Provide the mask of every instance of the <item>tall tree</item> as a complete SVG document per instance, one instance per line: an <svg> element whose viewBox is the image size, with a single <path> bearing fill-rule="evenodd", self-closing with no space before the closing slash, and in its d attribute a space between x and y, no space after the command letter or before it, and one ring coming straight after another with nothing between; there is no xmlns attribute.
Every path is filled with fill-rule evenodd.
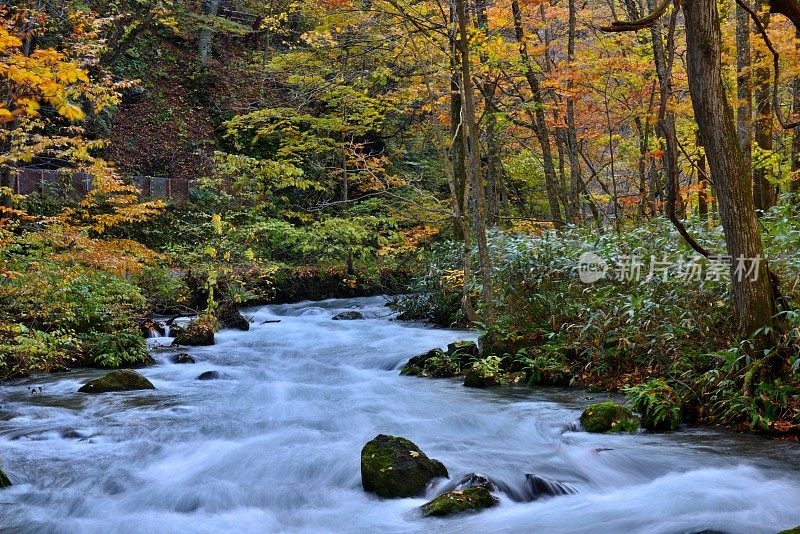
<svg viewBox="0 0 800 534"><path fill-rule="evenodd" d="M759 271L755 277L740 276L733 270L732 285L737 325L740 334L749 335L759 328L771 325L776 308L769 277L757 219L753 207L753 194L750 176L739 142L733 110L728 101L722 77L722 44L719 15L716 0L687 0L684 5L687 47L687 70L690 92L701 141L705 149L711 173L712 184L716 193L728 252L735 268L738 261L752 261Z"/></svg>
<svg viewBox="0 0 800 534"><path fill-rule="evenodd" d="M494 308L492 284L492 263L487 240L485 194L479 154L480 146L476 116L470 60L470 43L467 17L466 0L456 0L456 15L458 26L458 40L461 64L461 86L463 110L463 121L467 134L464 140L469 159L468 171L472 194L473 213L481 276L482 298L485 309L484 321L490 328L494 323Z"/></svg>

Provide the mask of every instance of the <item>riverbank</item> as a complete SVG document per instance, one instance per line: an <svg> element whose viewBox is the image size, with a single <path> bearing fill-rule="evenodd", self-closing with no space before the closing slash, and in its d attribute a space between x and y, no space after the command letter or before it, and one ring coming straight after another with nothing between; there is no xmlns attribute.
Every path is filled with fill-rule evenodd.
<svg viewBox="0 0 800 534"><path fill-rule="evenodd" d="M766 244L771 267L782 282L783 307L776 316L773 330L746 338L736 336L730 288L730 265L694 254L666 220L656 220L622 232L598 233L589 228L576 227L537 234L495 232L488 241L493 264L493 324L482 326L481 366L483 375L499 375L499 381L510 380L521 371L529 384L575 385L592 389L627 393L642 409L679 413L682 421L760 432L796 439L800 428L800 295L797 232L792 228L796 207L780 207L765 215L761 221L770 233ZM466 292L473 308L486 315L476 266L464 288L463 245L444 241L426 257L427 269L414 278L413 294L396 305L403 318L428 320L441 324L468 324L463 303ZM724 242L720 229L698 221L689 223L689 231L710 251ZM585 271L587 256L599 270ZM468 368L459 368L456 372L467 375Z"/></svg>
<svg viewBox="0 0 800 534"><path fill-rule="evenodd" d="M695 532L703 529L771 534L796 525L800 496L800 457L795 445L710 429L688 428L675 433L614 435L577 432L573 426L585 406L608 396L559 387L468 389L455 379L425 380L399 375L409 357L460 339L476 339L472 333L391 320L382 298L266 306L242 311L253 319L250 332L220 331L216 345L189 350L197 364L172 364L173 351L155 352L157 365L139 370L156 386L155 390L97 395L77 394L79 386L103 372L86 370L36 377L43 391L32 396L22 381L4 384L0 434L3 467L15 486L4 489L0 523L15 531L101 532L151 529L169 533L204 528L208 530L354 532L368 531L517 532L534 526L550 532ZM573 485L578 493L523 503L499 493L499 505L475 515L422 519L416 509L444 487L438 485L419 498L381 500L362 491L358 455L364 443L381 433L406 436L447 467L452 481L474 471L515 487L524 484L528 472ZM332 321L334 314L354 309L366 315L364 320ZM206 370L224 373L224 379L200 381L196 378Z"/></svg>

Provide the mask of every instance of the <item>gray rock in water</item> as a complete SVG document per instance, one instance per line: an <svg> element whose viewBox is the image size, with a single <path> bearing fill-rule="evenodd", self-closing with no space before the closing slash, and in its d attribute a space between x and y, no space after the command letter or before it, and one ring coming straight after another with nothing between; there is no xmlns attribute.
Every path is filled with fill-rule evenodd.
<svg viewBox="0 0 800 534"><path fill-rule="evenodd" d="M363 314L357 311L351 310L353 311L348 311L339 313L333 316L331 320L359 320L364 319Z"/></svg>
<svg viewBox="0 0 800 534"><path fill-rule="evenodd" d="M176 364L193 364L197 362L192 356L187 353L181 353L174 356L173 361Z"/></svg>
<svg viewBox="0 0 800 534"><path fill-rule="evenodd" d="M453 489L456 490L461 490L474 487L482 487L490 491L498 491L498 485L491 479L488 476L476 473L471 473L461 478L457 483Z"/></svg>
<svg viewBox="0 0 800 534"><path fill-rule="evenodd" d="M204 372L197 377L197 380L214 380L223 379L227 378L227 375L218 371L214 370L212 371L208 371Z"/></svg>
<svg viewBox="0 0 800 534"><path fill-rule="evenodd" d="M536 475L532 474L526 474L527 490L530 500L535 500L542 497L549 496L554 496L572 494L578 493L571 485Z"/></svg>
<svg viewBox="0 0 800 534"><path fill-rule="evenodd" d="M217 315L220 325L224 328L239 329L237 330L248 331L250 328L250 322L241 314L236 306L232 304L227 304L222 306L221 306L217 313Z"/></svg>

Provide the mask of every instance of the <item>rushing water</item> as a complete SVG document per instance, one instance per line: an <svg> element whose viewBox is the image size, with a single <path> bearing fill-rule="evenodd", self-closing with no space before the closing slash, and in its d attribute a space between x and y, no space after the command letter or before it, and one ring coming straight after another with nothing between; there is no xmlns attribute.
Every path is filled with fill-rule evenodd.
<svg viewBox="0 0 800 534"><path fill-rule="evenodd" d="M570 430L590 398L583 391L558 389L467 389L455 380L433 380L399 376L398 371L408 357L471 334L391 321L381 298L270 306L246 312L254 321L250 332L222 331L215 346L190 350L198 364L170 364L170 352L156 352L160 365L142 370L157 390L92 396L75 393L82 382L101 373L88 371L42 377L0 388L0 455L14 486L0 491L0 529L4 532L316 532L396 532L689 533L709 529L730 533L772 532L800 524L800 457L796 445L694 428L669 434L597 435ZM454 479L471 472L483 473L511 488L523 488L526 472L569 483L578 493L517 503L500 492L501 505L483 512L442 519L422 519L416 510L425 498L383 500L361 491L358 453L365 442L379 433L402 435L417 443L431 457L443 461ZM360 308L366 320L331 321L334 312ZM198 381L195 377L209 369L225 373L222 380ZM32 395L27 387L32 382L43 390Z"/></svg>

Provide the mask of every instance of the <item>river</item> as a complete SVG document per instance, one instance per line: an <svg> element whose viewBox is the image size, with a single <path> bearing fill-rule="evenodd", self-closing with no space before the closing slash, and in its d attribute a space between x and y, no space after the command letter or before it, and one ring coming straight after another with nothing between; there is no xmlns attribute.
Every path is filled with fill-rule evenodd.
<svg viewBox="0 0 800 534"><path fill-rule="evenodd" d="M696 533L705 529L733 533L771 533L800 524L800 451L798 445L705 429L687 429L665 434L599 435L574 431L581 408L606 396L559 388L470 390L455 380L402 377L398 370L409 357L457 339L475 338L469 333L392 321L381 297L268 306L244 311L254 321L250 332L220 331L215 346L189 350L197 364L170 364L170 352L155 352L159 365L141 370L158 388L151 391L89 395L75 393L80 384L103 373L89 370L42 376L0 387L0 457L13 486L0 491L0 531L37 533L386 532ZM445 465L453 478L477 471L514 488L523 486L528 472L570 484L578 493L518 503L499 493L500 506L478 513L442 519L422 519L416 509L426 498L382 500L361 490L358 453L365 442L380 433L405 436ZM356 308L364 313L366 320L332 321L333 313ZM197 381L196 376L211 369L224 373L221 380ZM32 395L26 386L42 387Z"/></svg>

